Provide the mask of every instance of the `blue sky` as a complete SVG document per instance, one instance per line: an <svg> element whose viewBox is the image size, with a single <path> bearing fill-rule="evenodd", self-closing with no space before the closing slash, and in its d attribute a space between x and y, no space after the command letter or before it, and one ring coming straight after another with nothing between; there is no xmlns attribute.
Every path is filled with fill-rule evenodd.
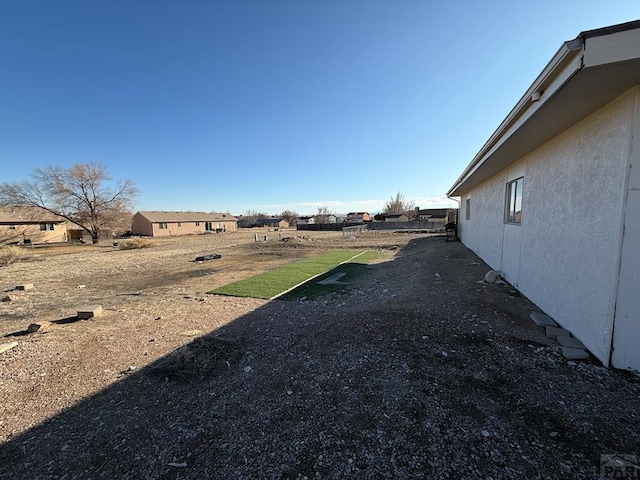
<svg viewBox="0 0 640 480"><path fill-rule="evenodd" d="M308 215L324 205L339 213L356 210L377 211L398 191L421 207L442 206L444 194L565 40L573 39L582 31L640 18L640 4L635 1L520 1L514 0L390 1L365 0L287 1L173 1L151 0L109 1L1 1L0 6L0 182L25 180L34 168L96 161L104 164L114 178L130 178L140 189L138 210L171 210L228 211L237 215L252 209L274 214L289 208Z"/></svg>

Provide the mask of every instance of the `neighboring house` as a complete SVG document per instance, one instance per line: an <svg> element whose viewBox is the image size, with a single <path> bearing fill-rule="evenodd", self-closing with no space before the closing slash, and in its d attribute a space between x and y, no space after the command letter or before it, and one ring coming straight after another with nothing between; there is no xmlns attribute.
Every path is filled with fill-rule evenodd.
<svg viewBox="0 0 640 480"><path fill-rule="evenodd" d="M260 218L256 220L256 226L261 227L268 226L266 227L276 228L280 229L289 228L290 225L288 221L287 221L282 218Z"/></svg>
<svg viewBox="0 0 640 480"><path fill-rule="evenodd" d="M370 222L372 219L368 212L349 212L346 217L346 222L354 224L361 224L366 222Z"/></svg>
<svg viewBox="0 0 640 480"><path fill-rule="evenodd" d="M403 214L388 214L387 216L386 214L384 221L387 222L408 222L409 220L407 215Z"/></svg>
<svg viewBox="0 0 640 480"><path fill-rule="evenodd" d="M448 222L449 209L416 209L415 214L414 221L429 221L435 223L440 223L444 224Z"/></svg>
<svg viewBox="0 0 640 480"><path fill-rule="evenodd" d="M463 242L558 323L573 333L602 363L620 368L640 370L640 116L640 20L582 33L562 46L464 171L447 194L462 199L457 231Z"/></svg>
<svg viewBox="0 0 640 480"><path fill-rule="evenodd" d="M312 224L316 223L314 217L310 216L302 216L298 218L296 222L297 225L304 225Z"/></svg>
<svg viewBox="0 0 640 480"><path fill-rule="evenodd" d="M65 219L38 207L0 206L0 245L11 244L47 243L48 242L62 242L67 241L67 225Z"/></svg>
<svg viewBox="0 0 640 480"><path fill-rule="evenodd" d="M330 215L326 215L316 216L312 218L314 219L313 223L317 224L322 223L322 224L337 223L337 216L333 214L328 214Z"/></svg>
<svg viewBox="0 0 640 480"><path fill-rule="evenodd" d="M157 237L162 236L197 234L216 232L233 231L237 229L237 222L235 217L227 213L220 213L164 211L139 211L133 217L131 230L133 235L140 235Z"/></svg>

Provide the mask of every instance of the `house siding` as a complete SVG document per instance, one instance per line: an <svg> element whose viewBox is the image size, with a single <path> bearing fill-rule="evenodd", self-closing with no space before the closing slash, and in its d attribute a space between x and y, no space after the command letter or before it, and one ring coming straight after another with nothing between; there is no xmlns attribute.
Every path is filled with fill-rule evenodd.
<svg viewBox="0 0 640 480"><path fill-rule="evenodd" d="M459 221L458 234L467 246L482 257L484 261L494 269L501 270L503 231L503 224L502 207L504 200L504 187L506 180L506 173L494 176L461 199L461 213ZM499 205L499 212L495 207ZM466 211L469 204L469 212Z"/></svg>
<svg viewBox="0 0 640 480"><path fill-rule="evenodd" d="M216 231L218 228L228 232L237 230L237 219L228 215L222 215L216 216L202 213L202 220L193 219L193 212L186 212L184 216L192 215L190 220L179 220L180 216L180 212L165 212L167 220L162 219L158 219L157 212L149 212L155 215L149 218L145 214L145 212L137 212L132 219L132 234L137 235L153 236L155 237L185 235L202 234L207 232L206 227L206 223L211 223L212 231ZM161 223L166 224L166 228L160 228Z"/></svg>
<svg viewBox="0 0 640 480"><path fill-rule="evenodd" d="M519 290L543 310L582 341L604 363L608 365L617 282L625 179L628 163L635 92L628 92L521 159L525 173L519 270L516 275ZM464 243L494 268L503 270L504 238L505 227L503 220L507 170L503 170L462 198L462 206L460 235ZM471 199L471 218L465 222L466 197ZM513 272L505 272L506 279Z"/></svg>
<svg viewBox="0 0 640 480"><path fill-rule="evenodd" d="M26 239L33 243L62 242L67 242L67 228L66 223L46 221L43 221L42 224L53 225L53 230L40 230L40 223L28 224L0 224L0 245L14 243L22 243ZM10 225L13 225L15 228L11 230Z"/></svg>

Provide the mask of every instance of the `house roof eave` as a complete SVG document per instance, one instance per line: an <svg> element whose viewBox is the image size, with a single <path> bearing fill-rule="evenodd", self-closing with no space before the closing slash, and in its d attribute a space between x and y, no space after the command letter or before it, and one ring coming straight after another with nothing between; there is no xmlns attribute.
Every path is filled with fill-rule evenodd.
<svg viewBox="0 0 640 480"><path fill-rule="evenodd" d="M583 32L575 39L564 43L553 58L474 158L447 193L448 198L462 195L510 164L517 161L536 148L630 89L640 84L640 58L637 47L640 37L640 20Z"/></svg>

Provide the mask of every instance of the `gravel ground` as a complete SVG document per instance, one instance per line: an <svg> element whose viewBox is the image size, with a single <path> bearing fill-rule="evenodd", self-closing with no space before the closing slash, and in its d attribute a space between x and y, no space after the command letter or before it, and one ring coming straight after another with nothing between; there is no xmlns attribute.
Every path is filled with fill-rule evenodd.
<svg viewBox="0 0 640 480"><path fill-rule="evenodd" d="M509 286L479 283L489 267L461 244L433 236L384 234L360 235L356 241L332 235L267 244L252 244L226 237L229 264L190 264L186 270L173 266L203 252L203 246L166 243L147 252L96 252L48 257L36 263L46 270L75 257L74 270L61 274L61 281L43 284L2 306L2 332L15 335L35 315L63 321L81 297L106 305L105 316L86 321L55 323L34 334L10 337L21 345L1 356L0 465L9 478L99 478L200 479L205 478L442 479L599 479L609 475L601 469L601 454L640 455L640 380L628 372L606 370L593 359L575 363L562 359L559 346L527 318L537 308ZM306 301L270 301L204 295L219 283L336 246L384 248L384 258L340 292ZM230 338L241 344L241 352L200 378L180 381L158 375L156 368L177 345L194 345L203 339ZM0 269L2 285L31 274L27 263ZM92 261L105 278L100 288L82 278L80 267ZM119 274L122 268L137 274Z"/></svg>

